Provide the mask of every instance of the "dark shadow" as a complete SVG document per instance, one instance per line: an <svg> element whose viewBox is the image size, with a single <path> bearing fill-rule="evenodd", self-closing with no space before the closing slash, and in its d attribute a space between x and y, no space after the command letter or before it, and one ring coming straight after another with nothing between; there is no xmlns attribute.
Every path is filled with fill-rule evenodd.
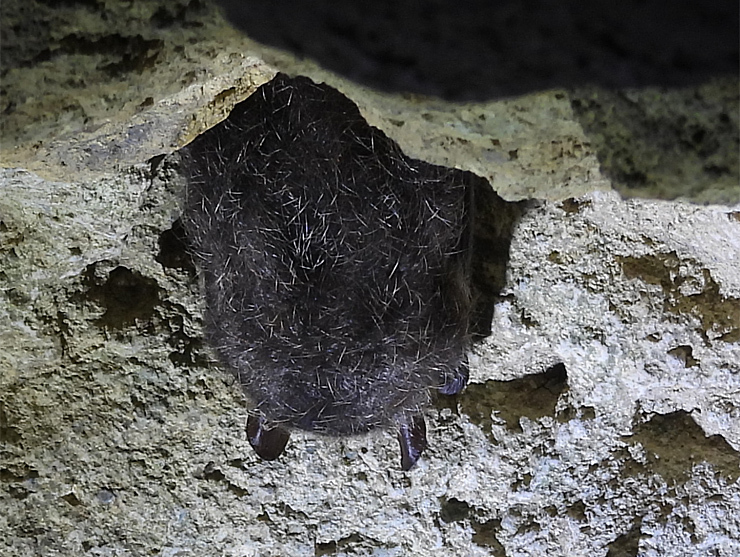
<svg viewBox="0 0 740 557"><path fill-rule="evenodd" d="M218 0L231 23L257 41L315 59L323 66L355 81L386 91L401 91L438 96L452 100L485 100L523 94L527 92L592 84L609 88L641 87L655 85L675 87L701 83L716 75L738 75L738 0L675 0L579 1L459 0L453 3L430 0L379 0L372 2L355 2L284 0Z"/></svg>
<svg viewBox="0 0 740 557"><path fill-rule="evenodd" d="M483 427L484 431L489 435L492 423L491 416L492 409L497 412L497 416L504 420L506 427L515 432L521 432L520 419L526 417L534 421L545 416L555 417L556 402L567 389L567 372L564 363L558 363L543 372L508 381L488 381L482 384L470 384L459 398L461 411L468 415L471 421Z"/></svg>
<svg viewBox="0 0 740 557"><path fill-rule="evenodd" d="M490 335L495 304L506 282L506 272L509 260L509 251L514 231L519 220L526 210L534 202L507 202L495 192L486 180L480 179L474 183L474 222L472 272L472 288L474 296L474 306L471 325L473 339L480 339Z"/></svg>
<svg viewBox="0 0 740 557"><path fill-rule="evenodd" d="M104 315L96 320L96 324L101 327L115 329L121 329L134 324L138 321L150 321L154 315L155 309L161 302L162 289L155 280L125 266L119 266L110 271L103 282L96 271L97 262L88 266L84 274L84 283L88 288L86 297L106 308Z"/></svg>
<svg viewBox="0 0 740 557"><path fill-rule="evenodd" d="M162 232L159 237L158 241L159 251L155 258L163 267L168 268L184 270L195 275L196 268L190 255L187 241L181 219L176 219L171 228Z"/></svg>
<svg viewBox="0 0 740 557"><path fill-rule="evenodd" d="M706 462L714 466L717 472L734 482L740 476L739 453L720 435L708 436L687 412L680 410L666 414L654 414L649 420L634 426L632 435L628 440L642 445L647 452L647 468L662 477L669 483L680 482L689 477L693 466L702 462Z"/></svg>

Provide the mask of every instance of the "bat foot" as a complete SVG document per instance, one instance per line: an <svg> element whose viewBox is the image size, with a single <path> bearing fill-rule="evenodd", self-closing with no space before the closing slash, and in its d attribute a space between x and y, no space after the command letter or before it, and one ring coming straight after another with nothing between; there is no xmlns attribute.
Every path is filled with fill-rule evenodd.
<svg viewBox="0 0 740 557"><path fill-rule="evenodd" d="M426 425L423 415L419 414L411 419L410 423L401 423L399 426L398 437L401 450L401 466L404 471L410 470L418 460L427 446L426 429Z"/></svg>
<svg viewBox="0 0 740 557"><path fill-rule="evenodd" d="M462 391L467 384L469 376L469 367L467 361L462 361L446 384L439 388L439 393L446 395L455 395Z"/></svg>
<svg viewBox="0 0 740 557"><path fill-rule="evenodd" d="M283 452L289 439L290 433L281 427L277 426L270 428L267 427L266 422L262 417L250 415L247 422L247 434L249 442L255 451L262 459L270 461L277 459Z"/></svg>

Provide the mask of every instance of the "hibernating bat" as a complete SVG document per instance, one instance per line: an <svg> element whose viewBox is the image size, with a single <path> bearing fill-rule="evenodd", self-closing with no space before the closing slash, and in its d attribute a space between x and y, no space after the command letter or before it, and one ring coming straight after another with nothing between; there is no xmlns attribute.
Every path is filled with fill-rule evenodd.
<svg viewBox="0 0 740 557"><path fill-rule="evenodd" d="M196 138L183 152L189 182L182 222L205 283L207 337L225 367L235 374L254 406L247 425L249 441L260 456L271 461L282 453L292 427L332 435L359 434L380 426L397 429L405 471L412 467L426 446L426 429L423 412L435 392L454 395L467 384L467 355L471 303L470 284L471 209L474 175L408 158L382 131L368 125L353 102L333 88L302 77L292 78L279 74L234 108L226 120Z"/></svg>

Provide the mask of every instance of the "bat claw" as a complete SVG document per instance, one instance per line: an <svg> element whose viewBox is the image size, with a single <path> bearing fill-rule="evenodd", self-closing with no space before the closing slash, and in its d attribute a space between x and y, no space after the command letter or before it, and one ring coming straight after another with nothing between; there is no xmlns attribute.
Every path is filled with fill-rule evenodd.
<svg viewBox="0 0 740 557"><path fill-rule="evenodd" d="M267 428L264 418L256 416L250 415L247 422L247 434L249 442L255 451L262 459L270 461L277 459L283 452L291 434L286 430L278 426L270 428Z"/></svg>
<svg viewBox="0 0 740 557"><path fill-rule="evenodd" d="M398 437L401 450L401 466L404 471L410 470L418 460L427 446L426 431L426 426L424 418L421 414L412 418L410 423L401 423L399 426Z"/></svg>
<svg viewBox="0 0 740 557"><path fill-rule="evenodd" d="M462 361L449 381L439 389L439 393L446 395L455 395L462 391L466 385L469 377L469 367L467 361Z"/></svg>

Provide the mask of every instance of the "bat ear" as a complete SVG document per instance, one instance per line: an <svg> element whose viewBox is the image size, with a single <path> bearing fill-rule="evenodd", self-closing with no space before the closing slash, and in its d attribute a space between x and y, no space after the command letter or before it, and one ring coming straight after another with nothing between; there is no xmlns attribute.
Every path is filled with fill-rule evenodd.
<svg viewBox="0 0 740 557"><path fill-rule="evenodd" d="M426 429L426 425L423 415L419 414L412 417L410 423L403 423L399 424L398 438L401 450L401 466L404 471L410 470L418 460L421 454L427 448Z"/></svg>
<svg viewBox="0 0 740 557"><path fill-rule="evenodd" d="M262 459L270 461L277 459L283 452L286 445L289 439L290 433L286 430L278 426L268 428L264 419L259 416L249 415L247 423L247 434L249 442L255 451Z"/></svg>

